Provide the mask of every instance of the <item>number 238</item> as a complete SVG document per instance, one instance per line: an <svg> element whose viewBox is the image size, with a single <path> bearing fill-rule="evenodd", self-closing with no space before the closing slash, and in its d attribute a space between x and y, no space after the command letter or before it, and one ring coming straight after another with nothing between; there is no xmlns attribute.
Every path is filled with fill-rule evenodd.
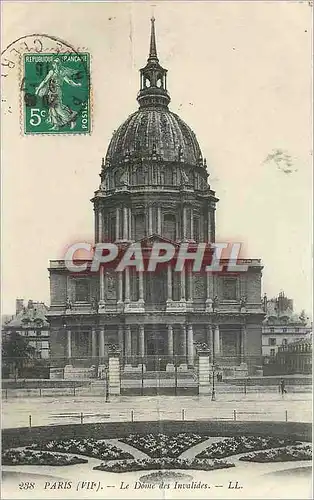
<svg viewBox="0 0 314 500"><path fill-rule="evenodd" d="M35 483L33 482L22 482L20 483L19 484L19 489L22 490L30 490L34 489L35 485Z"/></svg>

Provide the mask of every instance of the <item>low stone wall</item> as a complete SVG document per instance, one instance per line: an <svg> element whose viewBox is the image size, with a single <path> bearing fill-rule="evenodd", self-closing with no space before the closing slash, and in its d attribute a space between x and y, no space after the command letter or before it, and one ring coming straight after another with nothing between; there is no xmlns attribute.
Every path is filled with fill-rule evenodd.
<svg viewBox="0 0 314 500"><path fill-rule="evenodd" d="M310 423L278 422L236 422L214 421L140 421L138 422L113 422L94 424L82 424L60 425L40 427L5 429L2 430L2 447L6 448L30 445L33 442L38 442L43 440L56 439L86 438L107 439L124 437L132 433L137 433L142 435L146 435L150 433L163 433L167 435L184 432L196 433L201 435L218 436L226 436L249 435L264 436L287 437L297 440L308 441L312 441L312 427Z"/></svg>

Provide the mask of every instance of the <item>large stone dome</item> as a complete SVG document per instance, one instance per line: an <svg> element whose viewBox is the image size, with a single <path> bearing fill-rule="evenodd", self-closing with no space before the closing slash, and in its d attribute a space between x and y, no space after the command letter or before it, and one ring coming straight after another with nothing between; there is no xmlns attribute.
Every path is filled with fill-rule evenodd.
<svg viewBox="0 0 314 500"><path fill-rule="evenodd" d="M110 165L117 165L124 161L127 156L137 155L143 158L147 158L156 155L164 161L178 161L179 155L182 162L191 165L198 165L201 160L201 151L198 142L194 133L190 128L179 116L162 106L158 107L143 107L128 117L126 121L115 131L109 145L106 157L106 163Z"/></svg>

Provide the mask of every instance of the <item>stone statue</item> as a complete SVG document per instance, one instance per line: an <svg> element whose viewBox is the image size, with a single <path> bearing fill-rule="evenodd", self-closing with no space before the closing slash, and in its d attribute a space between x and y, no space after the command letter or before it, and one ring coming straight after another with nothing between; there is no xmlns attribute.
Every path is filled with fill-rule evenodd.
<svg viewBox="0 0 314 500"><path fill-rule="evenodd" d="M72 302L69 297L67 297L66 302L66 304L65 309L68 310L72 310Z"/></svg>
<svg viewBox="0 0 314 500"><path fill-rule="evenodd" d="M128 183L128 173L127 169L126 169L122 167L122 173L119 179L119 185L127 185Z"/></svg>
<svg viewBox="0 0 314 500"><path fill-rule="evenodd" d="M240 312L245 312L246 310L247 302L247 298L246 296L242 296L240 299Z"/></svg>
<svg viewBox="0 0 314 500"><path fill-rule="evenodd" d="M219 305L219 299L217 295L216 295L213 300L212 307L214 312L215 311L216 311Z"/></svg>
<svg viewBox="0 0 314 500"><path fill-rule="evenodd" d="M262 308L265 313L267 312L267 296L265 292L263 299L262 297Z"/></svg>

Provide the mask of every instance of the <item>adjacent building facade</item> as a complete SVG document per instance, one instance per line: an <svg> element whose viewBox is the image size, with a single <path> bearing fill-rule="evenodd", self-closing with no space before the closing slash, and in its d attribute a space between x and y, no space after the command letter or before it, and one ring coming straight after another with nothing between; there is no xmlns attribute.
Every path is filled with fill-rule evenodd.
<svg viewBox="0 0 314 500"><path fill-rule="evenodd" d="M3 337L8 338L13 332L24 337L35 350L35 357L38 359L48 359L50 354L50 326L47 320L48 307L42 302L36 302L32 300L28 300L27 305L24 305L24 299L16 299L16 312L15 316L3 326Z"/></svg>
<svg viewBox="0 0 314 500"><path fill-rule="evenodd" d="M278 296L267 301L267 310L266 317L263 323L262 332L262 351L264 364L275 363L278 350L281 346L285 346L291 343L296 342L303 338L312 330L304 313L298 314L294 312L293 300L286 297L282 291Z"/></svg>
<svg viewBox="0 0 314 500"><path fill-rule="evenodd" d="M181 272L176 272L170 263L154 273L144 272L129 268L122 272L116 272L114 268L101 267L98 274L88 272L84 275L70 274L63 260L51 260L50 265L51 306L49 313L51 328L51 376L58 377L76 376L97 377L101 367L106 364L111 351L118 352L123 374L141 369L147 371L172 371L175 365L182 372L193 372L198 362L199 346L208 346L212 363L229 376L246 375L259 369L262 363L261 341L264 313L261 301L261 286L262 266L259 258L240 261L248 266L247 272L231 273L224 267L221 273L192 272L191 265L186 265ZM155 242L170 242L177 246L186 241L192 246L200 242L214 243L216 232L215 212L218 200L208 181L207 166L194 132L179 116L169 110L170 97L167 88L167 71L160 65L156 48L154 19L152 20L149 56L145 67L140 70L140 87L137 99L139 107L114 133L101 166L101 183L92 200L95 217L95 242L113 241L122 249L135 242L140 242L144 255Z"/></svg>

